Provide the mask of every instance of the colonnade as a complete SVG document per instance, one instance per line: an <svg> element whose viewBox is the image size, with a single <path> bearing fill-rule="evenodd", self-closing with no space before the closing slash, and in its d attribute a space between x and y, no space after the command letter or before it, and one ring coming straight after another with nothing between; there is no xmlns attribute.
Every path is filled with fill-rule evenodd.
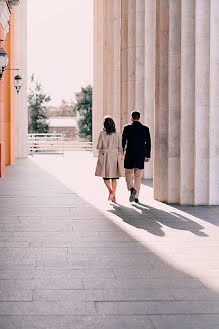
<svg viewBox="0 0 219 329"><path fill-rule="evenodd" d="M145 170L145 178L154 178L154 196L157 200L170 203L191 204L219 204L219 65L219 0L94 0L94 105L93 126L94 134L93 139L95 147L98 133L101 129L104 115L108 114L113 115L120 133L124 124L128 123L131 111L136 109L141 112L142 122L150 128L153 144L152 152L153 160Z"/></svg>

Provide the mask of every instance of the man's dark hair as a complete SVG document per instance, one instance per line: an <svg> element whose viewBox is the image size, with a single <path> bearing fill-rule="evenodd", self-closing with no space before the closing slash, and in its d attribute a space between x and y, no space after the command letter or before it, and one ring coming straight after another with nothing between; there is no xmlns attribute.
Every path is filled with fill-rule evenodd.
<svg viewBox="0 0 219 329"><path fill-rule="evenodd" d="M140 118L140 112L138 111L133 111L131 114L131 115L134 121L135 120L139 120Z"/></svg>

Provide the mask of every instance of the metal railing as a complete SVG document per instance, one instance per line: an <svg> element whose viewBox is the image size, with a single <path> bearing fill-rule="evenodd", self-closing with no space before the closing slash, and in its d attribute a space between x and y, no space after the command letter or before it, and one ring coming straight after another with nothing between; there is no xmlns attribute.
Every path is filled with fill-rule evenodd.
<svg viewBox="0 0 219 329"><path fill-rule="evenodd" d="M64 154L64 134L60 134L52 133L50 134L28 134L28 141L27 146L29 155L40 154Z"/></svg>
<svg viewBox="0 0 219 329"><path fill-rule="evenodd" d="M93 144L92 142L80 141L64 141L64 150L67 151L92 151L93 149Z"/></svg>
<svg viewBox="0 0 219 329"><path fill-rule="evenodd" d="M27 146L28 150L28 155L41 154L64 154L65 151L92 151L93 147L93 146L92 142L80 141L74 141L64 140L64 134L50 133L52 134L28 134L28 142Z"/></svg>

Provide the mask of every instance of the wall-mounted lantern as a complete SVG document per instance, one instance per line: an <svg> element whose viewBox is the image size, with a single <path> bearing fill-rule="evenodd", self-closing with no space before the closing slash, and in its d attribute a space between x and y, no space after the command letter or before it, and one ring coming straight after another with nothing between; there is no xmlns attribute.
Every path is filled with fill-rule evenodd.
<svg viewBox="0 0 219 329"><path fill-rule="evenodd" d="M10 6L10 7L19 5L20 1L21 0L9 0L8 2Z"/></svg>
<svg viewBox="0 0 219 329"><path fill-rule="evenodd" d="M8 64L8 58L7 54L3 48L0 48L0 80L2 79L4 71Z"/></svg>
<svg viewBox="0 0 219 329"><path fill-rule="evenodd" d="M21 79L20 75L16 75L14 79L14 85L16 89L17 93L18 95L20 90L21 89L22 83L22 77Z"/></svg>

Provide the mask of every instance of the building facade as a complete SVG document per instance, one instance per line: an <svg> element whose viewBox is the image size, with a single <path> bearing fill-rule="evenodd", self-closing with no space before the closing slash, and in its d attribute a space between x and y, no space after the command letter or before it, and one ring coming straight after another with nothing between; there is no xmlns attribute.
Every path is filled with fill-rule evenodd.
<svg viewBox="0 0 219 329"><path fill-rule="evenodd" d="M78 121L76 117L51 117L48 119L49 127L49 132L51 133L55 133L64 134L65 136L65 140L72 140L76 138L77 132Z"/></svg>
<svg viewBox="0 0 219 329"><path fill-rule="evenodd" d="M14 7L9 5L9 2L4 0L0 0L0 31L1 47L6 51L9 61L0 83L0 177L3 177L5 173L5 166L13 164L15 162L15 158L26 157L27 143L27 30L26 7L26 0L22 0L18 6ZM22 77L23 85L18 95L14 85L14 78L18 74Z"/></svg>
<svg viewBox="0 0 219 329"><path fill-rule="evenodd" d="M219 46L219 0L94 0L94 92L93 139L95 148L98 134L101 129L104 115L110 114L114 117L117 127L121 131L124 124L128 124L131 111L135 109L140 110L142 117L142 122L150 128L153 144L152 152L153 160L145 170L145 178L154 178L154 196L157 200L169 203L215 205L219 204Z"/></svg>
<svg viewBox="0 0 219 329"><path fill-rule="evenodd" d="M135 109L140 110L143 123L149 126L153 143L152 152L153 161L145 167L145 178L154 178L154 198L167 203L219 205L219 43L219 0L93 0L94 6L94 78L93 101L93 140L95 148L99 131L101 130L104 116L109 114L114 117L118 130L122 131L123 125L128 123L131 111ZM17 68L23 80L23 85L18 95L14 87L14 77L17 71L7 70L0 81L0 177L4 175L6 165L14 164L15 158L26 156L27 124L27 25L27 0L21 0L19 6L10 8L7 0L0 0L0 27L1 45L8 54L9 60L8 68Z"/></svg>

